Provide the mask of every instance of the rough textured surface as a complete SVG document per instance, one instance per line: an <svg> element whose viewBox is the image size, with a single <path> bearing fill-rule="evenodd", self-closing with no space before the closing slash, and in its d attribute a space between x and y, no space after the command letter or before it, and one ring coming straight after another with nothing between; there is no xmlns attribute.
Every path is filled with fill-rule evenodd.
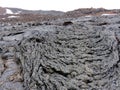
<svg viewBox="0 0 120 90"><path fill-rule="evenodd" d="M16 90L16 88L19 90L120 90L120 58L119 60L120 54L120 24L119 15L111 16L88 17L72 18L60 19L53 21L44 22L40 23L34 22L11 25L7 23L0 23L0 54L1 56L0 61L0 90L9 90L8 87L12 90ZM10 76L9 81L7 78ZM5 80L4 84L1 84ZM11 71L7 70L10 69Z"/></svg>
<svg viewBox="0 0 120 90"><path fill-rule="evenodd" d="M114 16L111 16L107 17L102 17L100 18L98 17L78 19L72 20L73 24L69 23L71 24L66 26L61 26L55 25L57 26L52 27L52 30L44 31L41 29L34 31L31 35L20 42L19 46L20 54L20 59L22 63L23 70L24 76L24 82L25 90L119 90L120 88L120 74L119 70L120 70L120 63L119 57L120 53L119 48L119 24L117 25L118 20L112 17ZM51 25L47 26L51 28Z"/></svg>
<svg viewBox="0 0 120 90"><path fill-rule="evenodd" d="M20 66L21 67L19 62L15 56L14 54L15 50L14 52L14 47L10 46L8 46L8 48L4 46L3 48L2 46L2 50L0 47L1 52L0 53L0 90L23 90L23 85L22 81L23 83L23 78L21 74L21 70Z"/></svg>

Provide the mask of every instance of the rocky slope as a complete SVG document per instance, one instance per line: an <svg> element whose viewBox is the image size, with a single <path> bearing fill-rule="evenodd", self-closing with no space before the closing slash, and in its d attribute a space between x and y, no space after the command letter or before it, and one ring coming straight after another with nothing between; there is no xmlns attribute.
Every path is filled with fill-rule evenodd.
<svg viewBox="0 0 120 90"><path fill-rule="evenodd" d="M51 21L22 23L21 24L17 23L13 25L9 23L0 23L0 56L1 57L0 62L0 90L9 90L8 87L12 90L16 90L17 87L20 90L119 90L120 88L120 48L120 24L119 15L114 15L110 16L101 16L83 17L73 18L59 19ZM16 71L17 68L17 73Z"/></svg>

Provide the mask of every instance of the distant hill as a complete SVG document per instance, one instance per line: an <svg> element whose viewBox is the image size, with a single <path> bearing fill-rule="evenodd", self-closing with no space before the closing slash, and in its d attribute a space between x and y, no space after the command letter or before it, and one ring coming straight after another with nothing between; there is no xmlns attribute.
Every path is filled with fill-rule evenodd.
<svg viewBox="0 0 120 90"><path fill-rule="evenodd" d="M104 14L108 15L106 14L119 14L120 12L120 10L118 9L109 10L102 8L81 8L79 9L78 9L71 11L66 12L64 16L69 17L75 17L84 16L91 15L96 16Z"/></svg>
<svg viewBox="0 0 120 90"><path fill-rule="evenodd" d="M85 17L83 16L87 17L96 16L115 15L120 14L120 9L106 10L108 9L100 8L82 8L71 11L66 12L51 10L52 11L36 10L26 10L18 8L14 8L4 7L6 8L0 7L0 21L3 22L14 22L18 21L22 22L35 21L41 22L42 21L48 21L57 19L68 18L77 18L82 16Z"/></svg>
<svg viewBox="0 0 120 90"><path fill-rule="evenodd" d="M47 15L45 14L49 15L47 14L52 15L62 15L64 13L61 11L57 11L53 10L49 11L39 10L27 10L16 8L6 8L12 11L14 13L27 14L43 14Z"/></svg>
<svg viewBox="0 0 120 90"><path fill-rule="evenodd" d="M2 15L6 13L6 9L1 7L0 8L0 15Z"/></svg>
<svg viewBox="0 0 120 90"><path fill-rule="evenodd" d="M0 12L1 16L3 14L42 14L47 15L45 14L50 15L56 15L54 16L59 15L63 15L63 13L65 12L52 10L50 11L36 10L26 10L18 8L12 8L6 7L4 8L0 7Z"/></svg>

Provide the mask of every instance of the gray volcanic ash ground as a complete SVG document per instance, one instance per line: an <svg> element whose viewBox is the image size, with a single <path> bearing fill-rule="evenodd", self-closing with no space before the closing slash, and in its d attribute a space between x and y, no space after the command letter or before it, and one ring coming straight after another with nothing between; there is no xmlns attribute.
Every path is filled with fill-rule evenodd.
<svg viewBox="0 0 120 90"><path fill-rule="evenodd" d="M8 14L0 15L1 19L0 24L0 90L120 90L120 19L119 10L111 10L99 9L80 9L64 13L60 15L40 14ZM15 16L19 16L19 18L12 17ZM11 16L12 18L7 18ZM4 13L4 9L2 12Z"/></svg>

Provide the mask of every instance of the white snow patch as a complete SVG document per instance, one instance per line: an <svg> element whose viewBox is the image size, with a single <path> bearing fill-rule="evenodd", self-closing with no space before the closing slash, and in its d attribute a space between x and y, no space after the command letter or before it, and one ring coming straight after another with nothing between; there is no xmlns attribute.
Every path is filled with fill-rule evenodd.
<svg viewBox="0 0 120 90"><path fill-rule="evenodd" d="M9 14L13 14L13 13L10 9L6 9L6 13Z"/></svg>
<svg viewBox="0 0 120 90"><path fill-rule="evenodd" d="M114 15L118 15L116 14L103 14L100 16L107 16Z"/></svg>
<svg viewBox="0 0 120 90"><path fill-rule="evenodd" d="M88 15L84 17L89 18L93 16L91 15Z"/></svg>
<svg viewBox="0 0 120 90"><path fill-rule="evenodd" d="M17 12L13 14L20 14L22 12L20 11Z"/></svg>
<svg viewBox="0 0 120 90"><path fill-rule="evenodd" d="M2 18L3 21L5 18Z"/></svg>
<svg viewBox="0 0 120 90"><path fill-rule="evenodd" d="M8 16L8 18L18 18L20 16Z"/></svg>

